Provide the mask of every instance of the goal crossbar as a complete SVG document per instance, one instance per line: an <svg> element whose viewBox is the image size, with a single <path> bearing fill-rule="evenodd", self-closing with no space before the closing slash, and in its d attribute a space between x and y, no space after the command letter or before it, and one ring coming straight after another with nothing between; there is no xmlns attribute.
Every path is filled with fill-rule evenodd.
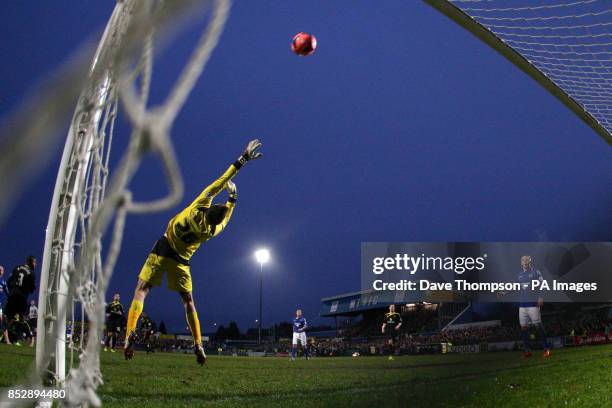
<svg viewBox="0 0 612 408"><path fill-rule="evenodd" d="M612 146L612 134L583 106L522 55L475 19L458 7L446 0L422 0L477 37L511 62L532 78L559 100L579 117L608 143Z"/></svg>

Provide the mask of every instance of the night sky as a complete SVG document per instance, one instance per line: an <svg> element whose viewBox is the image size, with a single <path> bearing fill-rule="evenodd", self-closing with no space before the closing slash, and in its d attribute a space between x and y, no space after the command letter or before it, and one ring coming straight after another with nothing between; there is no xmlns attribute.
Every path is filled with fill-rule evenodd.
<svg viewBox="0 0 612 408"><path fill-rule="evenodd" d="M251 253L261 245L272 251L272 262L264 267L264 325L290 319L299 306L313 325L329 321L318 317L320 298L360 290L360 242L369 241L612 241L612 163L610 146L540 86L484 44L421 1L236 1L221 41L173 128L173 138L186 184L182 206L157 214L128 217L123 249L110 286L128 306L140 267L170 218L227 168L251 138L262 139L264 158L245 167L236 178L240 201L225 233L203 245L192 260L195 298L205 332L235 319L242 330L253 325L258 313L258 268ZM1 2L0 49L0 115L5 116L27 92L89 36L98 37L112 11L114 1L57 1ZM10 270L30 254L42 257L45 227L61 150L58 146L48 167L34 180L0 229L0 262ZM164 96L200 33L192 26L155 64L153 102ZM184 313L178 296L166 288L153 290L144 308L155 320L164 320L170 330L185 331ZM132 186L138 200L160 197L166 190L159 164L152 158L145 161ZM315 54L305 58L294 56L289 49L292 36L301 30L316 34L319 46Z"/></svg>

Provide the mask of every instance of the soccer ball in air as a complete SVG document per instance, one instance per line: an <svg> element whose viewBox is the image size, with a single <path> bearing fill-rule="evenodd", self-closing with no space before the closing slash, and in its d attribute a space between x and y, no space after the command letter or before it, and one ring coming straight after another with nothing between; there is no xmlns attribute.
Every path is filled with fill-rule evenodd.
<svg viewBox="0 0 612 408"><path fill-rule="evenodd" d="M300 32L294 36L292 41L291 48L294 53L301 56L306 56L312 54L315 50L317 46L317 42L316 38L312 35L304 32Z"/></svg>

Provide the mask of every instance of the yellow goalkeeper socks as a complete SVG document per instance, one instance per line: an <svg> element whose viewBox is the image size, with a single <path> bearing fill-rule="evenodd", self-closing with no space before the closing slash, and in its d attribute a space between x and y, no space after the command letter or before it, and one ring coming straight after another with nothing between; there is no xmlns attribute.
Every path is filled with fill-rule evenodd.
<svg viewBox="0 0 612 408"><path fill-rule="evenodd" d="M200 344L201 346L202 340L200 328L200 325L197 312L195 311L188 311L186 314L186 318L194 339L195 344Z"/></svg>
<svg viewBox="0 0 612 408"><path fill-rule="evenodd" d="M143 308L143 302L135 299L132 302L128 313L128 317L126 333L126 343L131 334L136 330L137 322L142 312Z"/></svg>

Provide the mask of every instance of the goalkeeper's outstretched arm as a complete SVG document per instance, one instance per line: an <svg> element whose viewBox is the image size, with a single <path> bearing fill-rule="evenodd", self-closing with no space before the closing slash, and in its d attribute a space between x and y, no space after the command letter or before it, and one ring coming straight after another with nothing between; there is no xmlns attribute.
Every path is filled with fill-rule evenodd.
<svg viewBox="0 0 612 408"><path fill-rule="evenodd" d="M230 180L227 183L226 188L229 196L227 201L225 205L228 210L223 220L217 227L214 234L215 236L222 232L225 228L229 222L233 213L234 208L235 208L237 200L237 188L234 182Z"/></svg>
<svg viewBox="0 0 612 408"><path fill-rule="evenodd" d="M215 196L216 196L225 188L227 184L247 162L261 157L263 153L256 151L261 145L258 139L250 141L242 154L224 173L224 174L203 190L201 194L197 197L191 205L200 208L206 208L210 207Z"/></svg>

